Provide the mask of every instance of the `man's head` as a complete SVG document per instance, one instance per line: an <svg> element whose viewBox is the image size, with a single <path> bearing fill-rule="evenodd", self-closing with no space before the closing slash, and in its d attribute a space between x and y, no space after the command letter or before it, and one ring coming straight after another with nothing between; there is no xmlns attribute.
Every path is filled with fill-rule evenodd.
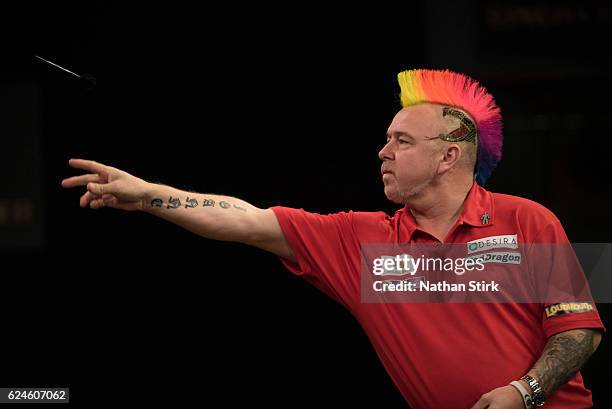
<svg viewBox="0 0 612 409"><path fill-rule="evenodd" d="M387 143L378 154L383 163L381 168L384 174L385 192L389 199L398 203L406 203L423 192L427 187L437 185L444 179L448 182L475 178L480 184L484 183L501 157L501 114L491 95L475 81L463 75L446 71L412 70L398 74L401 90L401 99L403 107L394 118L387 132Z"/></svg>

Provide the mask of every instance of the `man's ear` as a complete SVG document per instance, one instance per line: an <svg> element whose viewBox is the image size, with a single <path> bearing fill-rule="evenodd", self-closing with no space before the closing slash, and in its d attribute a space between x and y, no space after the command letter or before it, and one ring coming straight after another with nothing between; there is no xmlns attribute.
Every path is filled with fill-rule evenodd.
<svg viewBox="0 0 612 409"><path fill-rule="evenodd" d="M446 172L456 166L460 160L462 156L462 152L460 146L457 144L449 144L444 146L441 152L443 156L438 168L438 173L442 174Z"/></svg>

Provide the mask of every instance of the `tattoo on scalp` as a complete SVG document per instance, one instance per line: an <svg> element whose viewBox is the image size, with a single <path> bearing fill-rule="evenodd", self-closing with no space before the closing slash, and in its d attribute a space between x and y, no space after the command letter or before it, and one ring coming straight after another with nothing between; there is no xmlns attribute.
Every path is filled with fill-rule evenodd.
<svg viewBox="0 0 612 409"><path fill-rule="evenodd" d="M458 119L460 123L459 127L448 134L439 134L437 138L450 142L458 142L462 141L469 142L476 144L477 129L473 121L464 113L456 109L449 107L443 107L443 117L449 116L449 115Z"/></svg>
<svg viewBox="0 0 612 409"><path fill-rule="evenodd" d="M578 329L553 335L548 341L540 358L536 363L533 368L542 388L547 396L572 378L580 369L594 351L593 346L593 338L594 330L588 329Z"/></svg>

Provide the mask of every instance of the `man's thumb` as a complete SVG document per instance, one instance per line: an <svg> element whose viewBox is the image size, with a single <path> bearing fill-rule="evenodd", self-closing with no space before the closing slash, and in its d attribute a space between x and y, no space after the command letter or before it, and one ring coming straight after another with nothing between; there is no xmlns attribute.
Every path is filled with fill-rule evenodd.
<svg viewBox="0 0 612 409"><path fill-rule="evenodd" d="M112 190L110 185L109 184L105 184L93 183L91 182L87 184L87 190L93 194L98 195L100 195L112 193L111 190Z"/></svg>

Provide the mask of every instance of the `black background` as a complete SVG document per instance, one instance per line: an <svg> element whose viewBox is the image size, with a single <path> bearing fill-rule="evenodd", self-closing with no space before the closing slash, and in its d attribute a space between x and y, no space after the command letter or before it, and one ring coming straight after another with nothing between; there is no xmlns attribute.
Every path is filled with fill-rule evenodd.
<svg viewBox="0 0 612 409"><path fill-rule="evenodd" d="M60 179L77 173L67 167L69 157L83 157L116 166L140 177L185 189L236 196L260 207L283 205L324 213L350 209L395 211L383 195L378 156L388 124L399 107L396 72L415 67L450 68L476 77L495 95L505 119L504 157L486 188L536 200L556 212L573 242L607 242L612 223L608 170L610 75L607 71L612 9L602 2L478 2L450 3L422 1L387 9L318 10L232 7L224 12L188 3L104 3L68 4L26 3L2 13L4 118L15 126L2 128L4 199L24 195L32 199L34 225L42 237L18 248L1 248L3 332L2 386L70 386L73 403L160 402L180 401L220 406L252 404L331 407L363 404L404 408L404 402L381 366L362 330L347 311L286 271L274 256L237 244L208 241L147 215L106 209L95 211L78 208L79 190L61 190ZM612 405L605 373L609 373L610 347L606 339L582 372L599 408ZM34 60L35 53L77 72L94 74L98 85L93 91L65 73ZM16 105L37 124L31 129L39 144L19 146ZM29 226L0 226L3 238L13 239ZM609 326L610 305L599 305L603 321ZM15 92L27 99L19 105L10 102Z"/></svg>

